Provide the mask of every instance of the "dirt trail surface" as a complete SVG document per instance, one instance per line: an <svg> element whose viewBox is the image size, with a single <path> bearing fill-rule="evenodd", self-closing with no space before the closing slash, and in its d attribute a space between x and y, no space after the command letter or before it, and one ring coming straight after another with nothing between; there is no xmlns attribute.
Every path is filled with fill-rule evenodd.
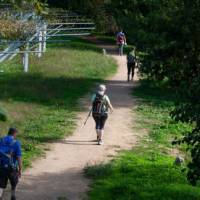
<svg viewBox="0 0 200 200"><path fill-rule="evenodd" d="M25 171L19 185L17 192L17 196L19 200L55 200L59 199L78 200L84 198L89 188L89 180L84 177L83 170L86 165L100 163L108 160L117 153L120 149L129 149L135 145L136 141L136 133L135 136L132 129L133 117L132 109L134 105L134 100L131 94L133 85L133 83L126 83L126 56L120 56L112 55L116 60L119 66L116 75L106 81L107 88L107 93L110 98L114 108L113 114L110 114L109 118L106 124L104 140L104 145L100 146L99 147L95 141L96 137L94 126L93 118L89 119L87 125L83 126L84 120L89 112L83 112L79 114L78 126L73 135L62 140L52 144L52 150L48 152L45 158L42 158L36 161L31 168ZM98 44L102 48L106 48L111 55L114 52L115 48L114 46L109 46ZM89 102L89 97L83 98L84 106L88 109L89 105L84 102Z"/></svg>

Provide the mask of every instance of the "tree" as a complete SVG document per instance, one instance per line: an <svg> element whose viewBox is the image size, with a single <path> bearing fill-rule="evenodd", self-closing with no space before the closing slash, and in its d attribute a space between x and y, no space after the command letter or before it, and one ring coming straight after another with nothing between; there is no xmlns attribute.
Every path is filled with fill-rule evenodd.
<svg viewBox="0 0 200 200"><path fill-rule="evenodd" d="M15 9L22 10L32 10L30 11L34 10L37 14L41 14L46 13L47 9L47 5L46 1L38 0L1 0L0 3L7 3L14 7Z"/></svg>
<svg viewBox="0 0 200 200"><path fill-rule="evenodd" d="M176 143L186 143L188 146L188 150L190 150L192 159L188 166L189 170L187 176L191 184L196 185L198 180L200 180L200 100L199 96L200 92L200 39L199 35L200 33L200 15L199 11L200 7L200 0L183 0L182 21L182 39L178 43L182 50L183 58L178 61L181 62L183 67L181 70L183 75L183 77L179 91L181 97L185 97L185 101L178 104L172 115L176 120L193 124L194 128L191 132L187 133L181 140L176 141Z"/></svg>
<svg viewBox="0 0 200 200"><path fill-rule="evenodd" d="M140 49L146 52L143 66L140 70L156 80L167 80L172 87L176 87L178 93L180 97L175 110L172 113L172 117L176 120L192 124L194 127L193 131L185 134L183 138L176 141L175 143L186 143L191 153L191 161L188 165L188 172L187 177L190 183L195 185L200 178L200 100L199 96L200 92L200 36L200 15L199 11L200 7L200 0L170 0L166 1L162 0L153 0L149 1L143 0L129 0L113 1L112 2L115 17L119 25L121 25L127 33L132 42L136 44Z"/></svg>
<svg viewBox="0 0 200 200"><path fill-rule="evenodd" d="M4 13L0 13L0 18L1 16L0 23L0 37L4 39L15 40L25 39L28 35L32 34L35 30L35 26L36 26L35 22L32 20L27 21L21 20L20 19L20 18L13 17L13 10L15 11L22 12L26 11L30 12L35 11L35 13L39 15L44 14L46 14L47 10L47 5L46 3L39 0L4 0L0 1L9 5L10 5L10 9L7 9Z"/></svg>

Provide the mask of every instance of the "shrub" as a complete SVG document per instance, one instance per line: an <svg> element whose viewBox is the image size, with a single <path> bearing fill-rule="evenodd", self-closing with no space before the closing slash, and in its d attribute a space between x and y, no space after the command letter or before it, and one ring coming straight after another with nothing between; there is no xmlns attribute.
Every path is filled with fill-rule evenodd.
<svg viewBox="0 0 200 200"><path fill-rule="evenodd" d="M2 108L0 106L0 121L7 121L7 115L6 111Z"/></svg>

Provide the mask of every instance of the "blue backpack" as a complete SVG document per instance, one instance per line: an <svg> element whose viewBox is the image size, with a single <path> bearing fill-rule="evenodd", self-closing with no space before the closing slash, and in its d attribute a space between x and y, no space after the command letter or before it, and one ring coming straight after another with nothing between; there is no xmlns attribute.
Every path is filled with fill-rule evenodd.
<svg viewBox="0 0 200 200"><path fill-rule="evenodd" d="M15 164L14 163L13 156L14 158L14 146L16 142L17 141L13 140L10 142L5 141L5 138L1 138L0 141L0 168L9 169L14 168Z"/></svg>

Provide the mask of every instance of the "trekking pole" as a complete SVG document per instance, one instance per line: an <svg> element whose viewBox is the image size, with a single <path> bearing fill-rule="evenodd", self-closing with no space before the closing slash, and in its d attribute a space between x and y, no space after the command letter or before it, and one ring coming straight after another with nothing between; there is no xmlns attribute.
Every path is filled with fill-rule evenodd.
<svg viewBox="0 0 200 200"><path fill-rule="evenodd" d="M85 126L92 112L92 109L91 109L84 123Z"/></svg>

